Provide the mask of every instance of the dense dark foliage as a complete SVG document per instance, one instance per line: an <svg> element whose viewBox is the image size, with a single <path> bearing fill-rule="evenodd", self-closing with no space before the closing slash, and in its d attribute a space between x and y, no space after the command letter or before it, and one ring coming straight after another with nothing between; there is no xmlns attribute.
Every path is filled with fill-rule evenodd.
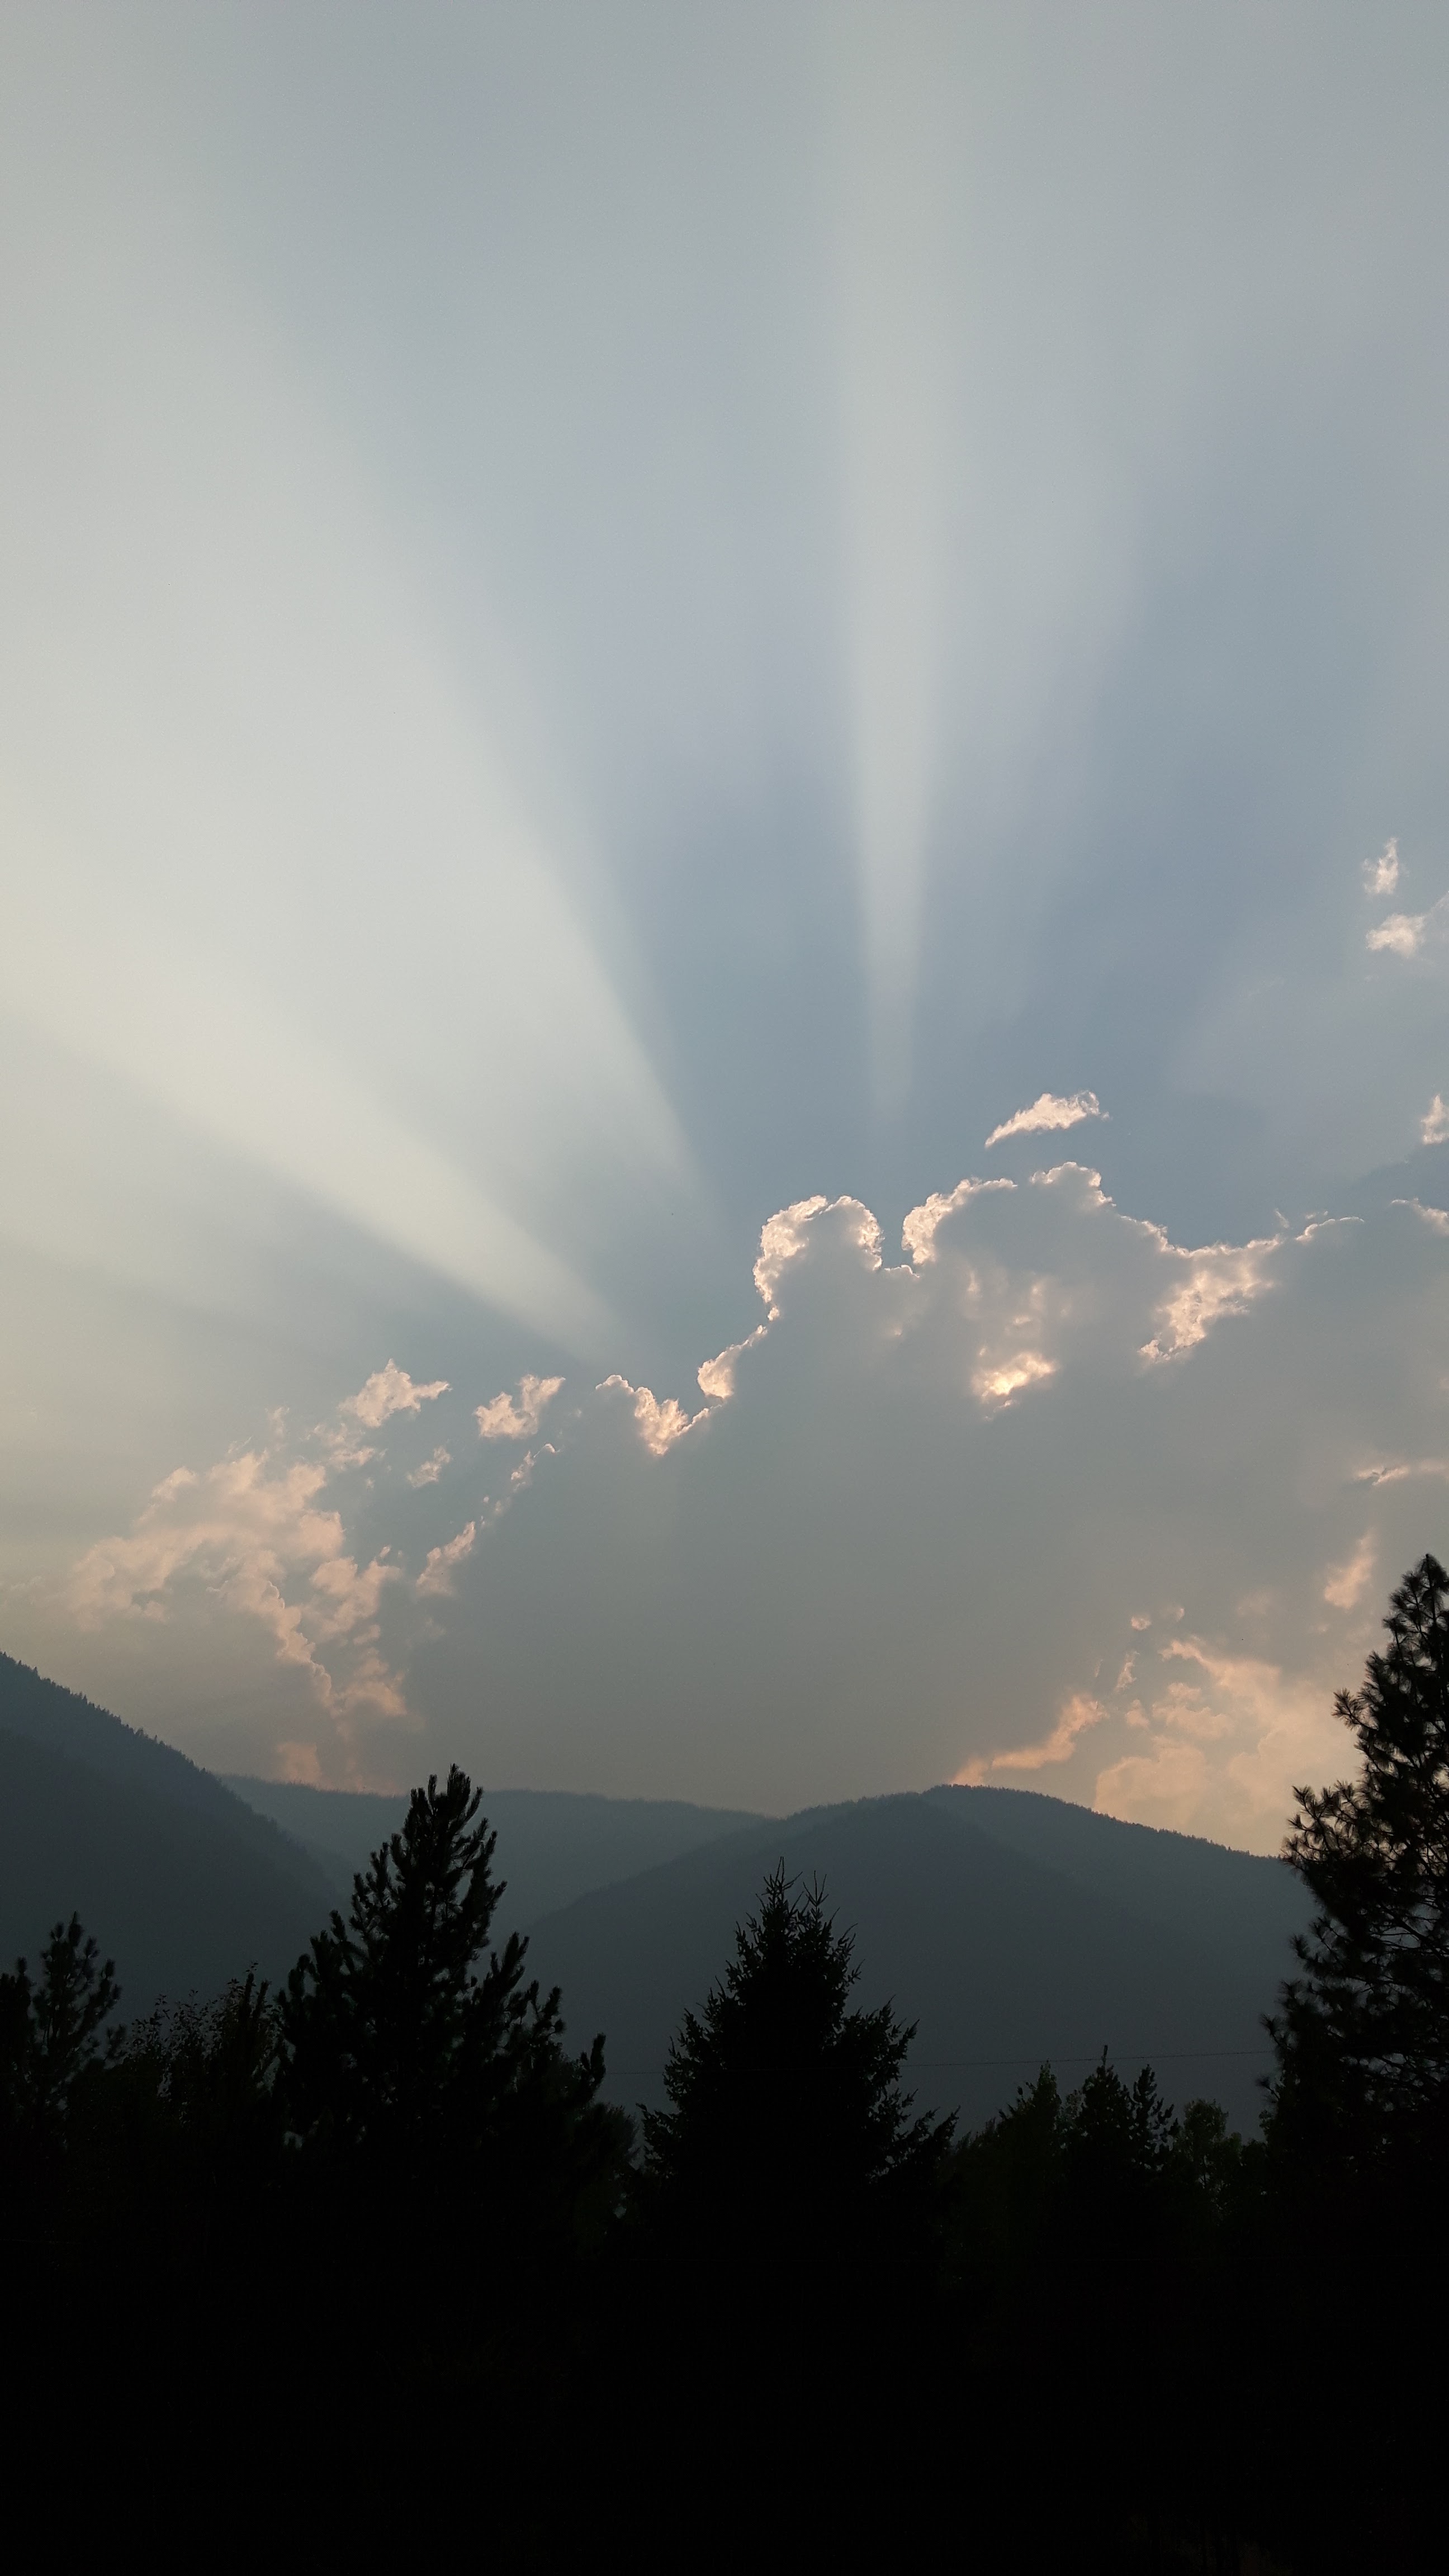
<svg viewBox="0 0 1449 2576"><path fill-rule="evenodd" d="M1065 2097L1050 2068L974 2136L917 2112L904 2083L912 2032L891 2010L855 2007L853 1946L818 1887L771 1874L718 1982L677 2034L663 2108L632 2122L605 2103L603 2042L568 2050L558 1993L540 1993L517 1935L495 1944L494 1839L461 1772L429 1783L274 1997L254 1976L117 2028L115 1972L74 1918L0 1984L0 2156L6 2332L0 2419L60 2558L124 2521L133 2549L326 2565L406 2553L552 2568L592 2554L709 2568L813 2549L848 2565L947 2559L1034 2569L1298 2571L1437 2568L1445 2274L1440 2215L1449 2092L1449 1577L1427 1557L1394 1596L1387 1649L1339 1706L1362 1755L1356 1781L1301 1793L1289 1852L1320 1908L1271 2026L1279 2064L1259 2136L1244 2142L1210 2102L1171 2108L1149 2069L1126 2081L1107 2056ZM105 2421L105 2443L77 2443L81 2421Z"/></svg>

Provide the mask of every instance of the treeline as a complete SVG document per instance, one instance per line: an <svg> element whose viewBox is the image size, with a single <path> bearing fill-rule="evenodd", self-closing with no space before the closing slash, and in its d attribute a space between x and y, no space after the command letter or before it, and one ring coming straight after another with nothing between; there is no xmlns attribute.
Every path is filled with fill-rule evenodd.
<svg viewBox="0 0 1449 2576"><path fill-rule="evenodd" d="M494 1840L462 1772L414 1791L408 1816L274 1996L253 1979L117 2029L115 1972L74 1920L0 1983L0 2143L9 2486L50 2524L51 2555L123 2530L130 2547L319 2564L440 2553L506 2567L561 2567L586 2553L702 2568L826 2549L845 2565L935 2559L987 2568L1319 2570L1440 2566L1445 2184L1449 2177L1449 1575L1427 1557L1394 1595L1387 1647L1339 1707L1363 1758L1354 1783L1300 1793L1289 1853L1321 1908L1271 2025L1278 2066L1259 2136L1244 2142L1208 2102L1171 2110L1149 2070L1128 2085L1106 2059L1065 2097L1050 2070L974 2136L916 2112L903 2084L911 2033L891 2011L855 2007L853 1950L820 1889L771 1876L718 1984L674 2041L663 2108L633 2119L606 2099L604 2041L576 2053L516 1934L495 1945Z"/></svg>

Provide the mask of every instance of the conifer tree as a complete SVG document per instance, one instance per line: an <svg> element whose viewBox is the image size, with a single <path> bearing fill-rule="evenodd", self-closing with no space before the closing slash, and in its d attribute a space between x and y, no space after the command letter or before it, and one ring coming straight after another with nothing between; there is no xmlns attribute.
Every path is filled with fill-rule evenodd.
<svg viewBox="0 0 1449 2576"><path fill-rule="evenodd" d="M664 2221L707 2240L711 2260L807 2263L848 2236L857 2250L896 2223L919 2217L950 2142L954 2122L913 2118L900 2080L916 2027L899 2024L889 2004L869 2012L849 2007L857 1975L851 1935L836 1930L819 1883L796 1891L780 1863L766 1881L757 1913L736 1929L734 1958L698 2013L688 2012L665 2065L667 2108L644 2113L644 2199Z"/></svg>
<svg viewBox="0 0 1449 2576"><path fill-rule="evenodd" d="M526 2197L540 2220L549 2201L571 2203L612 2171L621 2147L621 2123L594 2102L603 2076L603 2038L583 2057L565 2055L559 1994L525 1982L526 1941L514 1932L496 1953L487 1944L503 1886L490 1874L496 1839L479 1813L482 1796L455 1765L441 1790L435 1776L412 1793L407 1820L355 1878L347 1922L338 1911L291 1972L279 2008L281 2096L291 2131L311 2157L365 2188L397 2188L446 2201L491 2179Z"/></svg>
<svg viewBox="0 0 1449 2576"><path fill-rule="evenodd" d="M32 1981L26 1959L18 1960L14 1971L0 1976L0 2133L11 2146L24 2142L34 2151L60 2144L72 2093L79 2078L100 2057L102 2029L120 1996L112 1960L101 1961L97 1942L72 1914L69 1924L56 1923L41 1954L38 1979Z"/></svg>
<svg viewBox="0 0 1449 2576"><path fill-rule="evenodd" d="M1363 1762L1358 1779L1295 1792L1299 1812L1284 1849L1319 1904L1310 1931L1293 1944L1303 1972L1284 1985L1279 2012L1268 2022L1278 2058L1273 2120L1278 2141L1328 2155L1340 2166L1364 2172L1388 2154L1403 2165L1441 2156L1449 2142L1449 1573L1427 1554L1392 1595L1387 1651L1369 1656L1363 1688L1337 1694L1336 1711L1353 1733Z"/></svg>

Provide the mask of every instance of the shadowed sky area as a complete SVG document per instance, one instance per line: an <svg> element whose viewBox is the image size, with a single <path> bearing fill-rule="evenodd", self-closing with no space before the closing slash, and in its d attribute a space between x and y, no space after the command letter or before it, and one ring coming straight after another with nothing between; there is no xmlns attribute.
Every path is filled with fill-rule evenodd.
<svg viewBox="0 0 1449 2576"><path fill-rule="evenodd" d="M9 7L0 26L0 1643L224 1770L390 1788L457 1754L492 1781L777 1808L952 1778L1001 1780L1272 1849L1296 1780L1343 1767L1331 1688L1354 1678L1394 1577L1428 1545L1447 1553L1449 1157L1447 19L1438 6L699 6L302 6Z"/></svg>

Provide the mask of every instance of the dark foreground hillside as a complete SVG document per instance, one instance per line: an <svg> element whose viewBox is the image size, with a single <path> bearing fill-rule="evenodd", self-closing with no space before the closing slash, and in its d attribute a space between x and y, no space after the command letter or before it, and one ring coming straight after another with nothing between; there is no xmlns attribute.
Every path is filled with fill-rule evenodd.
<svg viewBox="0 0 1449 2576"><path fill-rule="evenodd" d="M824 1880L836 1920L855 1931L865 2005L889 2000L920 2029L907 2069L920 2101L984 2120L1046 2061L1075 2083L1106 2047L1124 2069L1150 2060L1171 2098L1211 2095L1245 2131L1255 2128L1271 2053L1261 2023L1291 1965L1289 1942L1310 1911L1301 1883L1280 1863L1110 1820L1026 1792L949 1790L813 1812L754 1827L612 1888L597 1891L532 1927L531 1964L547 1983L562 1985L574 2034L608 2033L608 2090L623 2103L659 2101L666 2049L684 2011L704 1993L767 1868L779 1858L797 1881Z"/></svg>
<svg viewBox="0 0 1449 2576"><path fill-rule="evenodd" d="M254 1962L263 1975L282 1975L335 1900L331 1881L301 1848L188 1759L8 1657L0 1656L0 1965L36 1955L51 1925L77 1911L116 1961L126 2011L146 2011L161 1993L210 1995Z"/></svg>

